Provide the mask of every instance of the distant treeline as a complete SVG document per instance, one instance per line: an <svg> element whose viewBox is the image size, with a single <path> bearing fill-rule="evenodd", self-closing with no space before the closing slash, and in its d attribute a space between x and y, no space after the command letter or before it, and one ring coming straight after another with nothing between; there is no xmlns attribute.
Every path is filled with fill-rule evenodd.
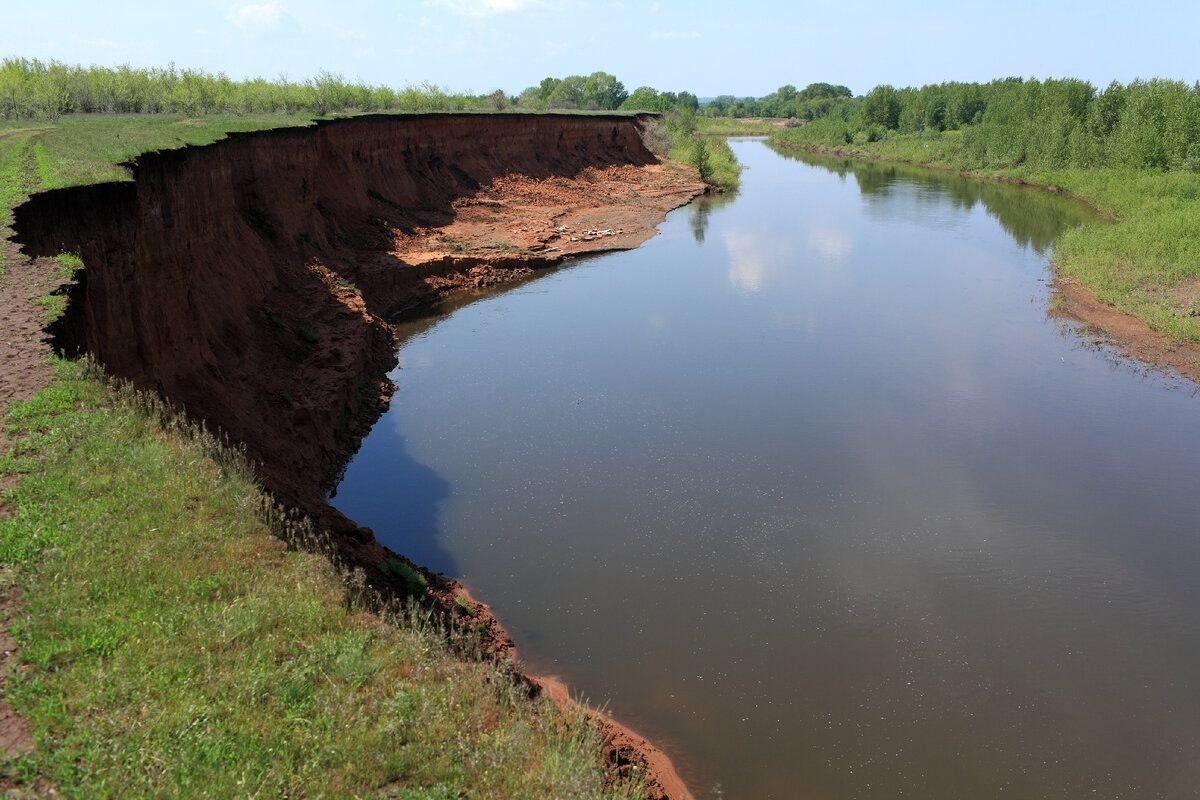
<svg viewBox="0 0 1200 800"><path fill-rule="evenodd" d="M885 85L841 106L835 113L783 135L793 143L836 147L874 142L898 135L928 136L939 140L953 134L959 159L975 167L1009 167L1023 164L1040 167L1122 167L1200 171L1200 85L1161 79L1112 84L1101 91L1082 79L1034 80L1011 78L985 83L948 83L901 89Z"/></svg>
<svg viewBox="0 0 1200 800"><path fill-rule="evenodd" d="M340 111L421 110L479 110L505 107L510 103L503 92L486 95L453 94L430 85L398 89L345 81L340 75L325 72L305 81L251 79L238 81L225 75L174 67L154 68L79 66L58 62L11 58L0 61L0 118L53 117L75 113L127 114L154 113L197 115L220 113L311 113L319 115Z"/></svg>
<svg viewBox="0 0 1200 800"><path fill-rule="evenodd" d="M696 96L689 92L661 92L649 86L638 87L630 94L622 82L607 72L595 72L588 76L573 75L562 78L547 77L537 85L525 89L515 100L516 107L534 110L560 109L573 110L611 110L668 112L678 110L696 111L700 106Z"/></svg>
<svg viewBox="0 0 1200 800"><path fill-rule="evenodd" d="M546 79L514 97L499 89L487 94L452 93L428 84L401 89L346 81L341 75L325 72L304 81L255 79L235 80L224 74L189 69L81 66L19 58L0 60L0 118L56 117L72 113L127 114L158 113L195 116L208 114L309 113L320 115L337 112L528 109L667 111L699 108L694 93L659 92L651 87L640 87L630 94L616 77L605 72Z"/></svg>
<svg viewBox="0 0 1200 800"><path fill-rule="evenodd" d="M720 96L702 105L699 112L704 116L737 118L762 117L811 121L837 113L849 104L852 98L852 91L846 86L823 83L811 83L802 91L791 85L784 85L771 94L761 98L746 97L740 98L729 95Z"/></svg>

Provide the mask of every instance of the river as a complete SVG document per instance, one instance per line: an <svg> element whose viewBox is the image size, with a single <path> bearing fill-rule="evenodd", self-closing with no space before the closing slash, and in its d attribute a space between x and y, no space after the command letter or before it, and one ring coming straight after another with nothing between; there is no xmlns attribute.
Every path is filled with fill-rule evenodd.
<svg viewBox="0 0 1200 800"><path fill-rule="evenodd" d="M746 169L738 195L705 200L672 213L657 236L638 250L593 258L405 324L395 398L348 469L333 503L392 548L463 581L501 616L532 672L553 674L665 748L700 798L1185 798L1200 793L1200 408L1195 385L1147 370L1050 315L1049 250L1062 229L1088 221L1087 211L1043 192L876 164L780 156L759 139L731 142Z"/></svg>

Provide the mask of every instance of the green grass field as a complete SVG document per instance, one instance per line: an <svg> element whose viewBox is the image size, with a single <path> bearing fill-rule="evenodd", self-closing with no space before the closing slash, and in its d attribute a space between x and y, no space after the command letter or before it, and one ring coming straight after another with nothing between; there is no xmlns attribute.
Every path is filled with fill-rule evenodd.
<svg viewBox="0 0 1200 800"><path fill-rule="evenodd" d="M284 549L270 505L241 462L145 399L111 386L84 363L56 362L54 382L31 400L11 406L3 423L12 450L0 456L0 473L19 481L3 498L10 515L0 520L2 579L19 588L24 603L7 622L19 642L20 669L11 674L5 694L31 727L38 748L31 756L0 761L0 777L10 782L52 781L67 797L381 797L429 800L456 798L639 798L638 784L605 787L600 735L581 713L524 697L498 667L465 659L412 609L382 618L355 606L345 580L323 556ZM0 208L7 226L11 207L34 190L129 177L116 163L148 150L211 142L227 132L303 124L307 117L219 115L195 119L165 116L63 118L55 121L0 124ZM61 297L41 300L49 316L61 311ZM78 265L64 256L62 269Z"/></svg>
<svg viewBox="0 0 1200 800"><path fill-rule="evenodd" d="M1121 169L1043 169L1025 166L980 169L960 146L961 130L935 134L891 135L880 141L836 147L837 151L864 157L961 171L987 178L1022 181L1066 192L1096 207L1117 224L1101 221L1068 230L1055 245L1053 258L1058 275L1078 281L1103 301L1137 317L1180 342L1200 343L1200 176L1194 172ZM773 134L770 142L783 149L828 151L833 148L802 127Z"/></svg>

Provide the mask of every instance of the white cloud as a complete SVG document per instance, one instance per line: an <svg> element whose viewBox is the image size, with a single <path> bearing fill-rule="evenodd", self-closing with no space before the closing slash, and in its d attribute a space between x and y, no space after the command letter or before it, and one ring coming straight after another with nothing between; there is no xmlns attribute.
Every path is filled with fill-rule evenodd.
<svg viewBox="0 0 1200 800"><path fill-rule="evenodd" d="M763 229L727 230L722 236L729 264L727 275L730 286L740 293L748 295L761 292L769 282L776 281L795 259L795 247L791 240L781 240L771 236Z"/></svg>
<svg viewBox="0 0 1200 800"><path fill-rule="evenodd" d="M546 5L543 0L427 0L426 5L437 8L442 8L464 16L485 17L528 10Z"/></svg>
<svg viewBox="0 0 1200 800"><path fill-rule="evenodd" d="M848 236L844 233L838 230L822 228L815 228L809 231L808 240L808 246L827 260L842 260L850 254L853 246Z"/></svg>
<svg viewBox="0 0 1200 800"><path fill-rule="evenodd" d="M741 293L748 294L760 292L765 282L772 260L771 253L767 252L760 239L751 233L738 231L730 231L723 236L728 258L728 278L730 285Z"/></svg>
<svg viewBox="0 0 1200 800"><path fill-rule="evenodd" d="M282 19L282 9L279 3L273 0L270 2L257 4L253 3L243 4L235 7L230 13L228 18L236 27L249 31L275 28Z"/></svg>
<svg viewBox="0 0 1200 800"><path fill-rule="evenodd" d="M666 31L655 31L650 34L650 38L654 40L668 41L689 40L693 40L700 39L702 34L698 31L683 31L670 30Z"/></svg>

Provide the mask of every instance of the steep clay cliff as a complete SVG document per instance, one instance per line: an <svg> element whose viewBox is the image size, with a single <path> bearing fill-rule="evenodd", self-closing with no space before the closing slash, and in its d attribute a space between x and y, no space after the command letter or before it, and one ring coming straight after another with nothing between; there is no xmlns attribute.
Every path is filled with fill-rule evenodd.
<svg viewBox="0 0 1200 800"><path fill-rule="evenodd" d="M142 155L130 164L134 181L39 193L14 212L18 240L31 256L78 252L86 266L86 286L77 311L87 349L114 374L158 391L245 445L267 485L286 500L309 505L322 499L388 399L394 346L387 317L462 287L504 281L579 251L633 246L648 236L667 210L685 202L701 189L690 177L664 171L640 139L641 118L616 116L434 114L410 116L368 116L234 136L211 145ZM634 204L641 216L628 226L607 226L605 236L564 236L563 214L607 205L610 211ZM618 196L588 196L598 183L618 190ZM470 248L442 231L464 228Z"/></svg>

